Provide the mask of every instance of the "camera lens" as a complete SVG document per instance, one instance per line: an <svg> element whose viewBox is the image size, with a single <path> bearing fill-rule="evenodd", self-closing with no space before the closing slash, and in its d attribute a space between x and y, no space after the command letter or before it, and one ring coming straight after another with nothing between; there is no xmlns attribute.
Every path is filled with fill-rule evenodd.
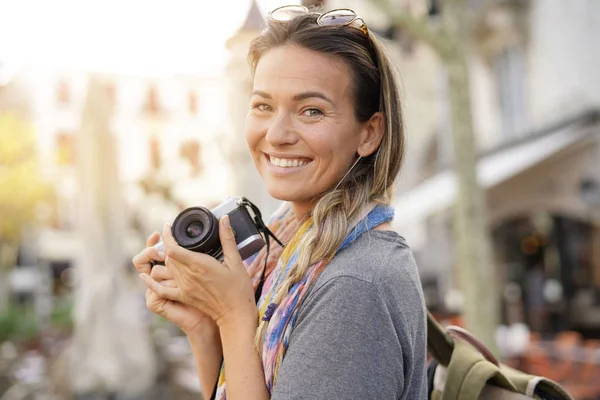
<svg viewBox="0 0 600 400"><path fill-rule="evenodd" d="M221 248L218 231L218 221L211 211L203 207L191 207L181 212L175 219L172 226L172 233L175 240L179 245L189 250L203 253L211 255L217 255L221 253Z"/></svg>
<svg viewBox="0 0 600 400"><path fill-rule="evenodd" d="M204 229L204 227L202 223L197 221L194 221L189 224L186 229L186 233L189 238L194 239L199 237Z"/></svg>

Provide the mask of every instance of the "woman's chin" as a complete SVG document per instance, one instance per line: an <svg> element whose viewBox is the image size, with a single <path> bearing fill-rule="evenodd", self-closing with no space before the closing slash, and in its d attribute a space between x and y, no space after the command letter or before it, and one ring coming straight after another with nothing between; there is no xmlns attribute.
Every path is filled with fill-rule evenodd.
<svg viewBox="0 0 600 400"><path fill-rule="evenodd" d="M269 192L270 196L278 200L282 201L295 202L299 202L303 201L306 197L302 193L298 193L298 187L289 187L282 185L273 185L273 187L267 187L267 191Z"/></svg>
<svg viewBox="0 0 600 400"><path fill-rule="evenodd" d="M298 196L296 196L292 193L281 190L281 188L277 188L273 190L268 190L270 196L278 200L282 201L286 201L293 202L298 200Z"/></svg>

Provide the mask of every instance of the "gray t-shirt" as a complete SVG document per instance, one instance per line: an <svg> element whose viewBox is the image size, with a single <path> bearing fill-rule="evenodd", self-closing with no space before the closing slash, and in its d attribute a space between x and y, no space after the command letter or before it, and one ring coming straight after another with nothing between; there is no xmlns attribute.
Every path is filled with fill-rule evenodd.
<svg viewBox="0 0 600 400"><path fill-rule="evenodd" d="M281 364L271 400L310 399L362 399L392 400L401 399L418 400L427 398L426 357L426 315L423 295L416 265L411 252L403 238L393 231L370 231L363 234L350 246L339 253L325 269L311 288L298 312L298 317L290 337L289 347Z"/></svg>

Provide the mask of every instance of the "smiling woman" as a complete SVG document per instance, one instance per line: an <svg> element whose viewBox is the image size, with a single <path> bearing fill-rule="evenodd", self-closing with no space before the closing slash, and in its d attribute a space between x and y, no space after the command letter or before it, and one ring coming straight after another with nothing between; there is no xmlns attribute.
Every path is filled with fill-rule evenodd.
<svg viewBox="0 0 600 400"><path fill-rule="evenodd" d="M254 86L246 127L246 138L256 166L263 179L270 194L275 198L293 201L295 213L308 213L318 196L334 186L359 157L365 157L373 153L380 143L382 134L382 115L376 112L366 123L355 119L351 82L351 70L342 59L293 45L288 45L272 49L263 56L255 71Z"/></svg>
<svg viewBox="0 0 600 400"><path fill-rule="evenodd" d="M218 399L426 399L426 317L423 296L415 262L405 239L389 229L394 213L389 204L404 154L404 137L398 89L389 61L378 40L353 10L343 9L320 14L299 6L287 6L271 12L267 28L252 43L249 55L254 81L245 130L247 143L255 165L270 194L284 203L271 219L269 227L285 245L285 249L273 243L243 264L225 217L221 221L220 232L225 262L180 248L171 240L168 226L163 233L167 267L155 267L150 276L142 275L149 286L148 307L180 326L188 335L196 360L203 389ZM133 259L139 271L146 271L149 258L165 259L151 246ZM259 292L258 306L254 304L253 289ZM149 246L159 238L150 237Z"/></svg>

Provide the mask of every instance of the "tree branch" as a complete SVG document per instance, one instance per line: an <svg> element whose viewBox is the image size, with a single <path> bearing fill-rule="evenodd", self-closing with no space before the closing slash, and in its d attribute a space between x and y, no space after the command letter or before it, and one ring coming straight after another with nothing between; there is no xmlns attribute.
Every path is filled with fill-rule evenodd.
<svg viewBox="0 0 600 400"><path fill-rule="evenodd" d="M426 17L419 17L403 11L397 6L390 4L389 0L371 0L381 11L387 15L390 21L394 26L402 29L409 33L413 38L424 42L440 55L446 54L450 46L451 39L444 32L443 28L434 25L428 21Z"/></svg>

